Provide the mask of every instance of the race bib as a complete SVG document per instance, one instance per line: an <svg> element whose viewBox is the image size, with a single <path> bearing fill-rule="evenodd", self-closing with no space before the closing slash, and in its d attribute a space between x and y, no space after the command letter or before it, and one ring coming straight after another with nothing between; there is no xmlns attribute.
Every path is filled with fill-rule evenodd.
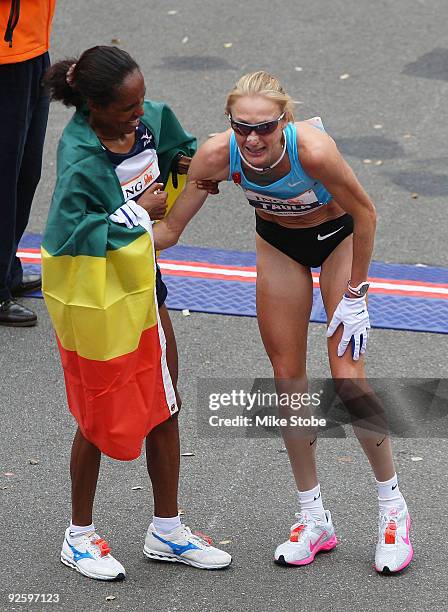
<svg viewBox="0 0 448 612"><path fill-rule="evenodd" d="M128 159L115 169L121 185L124 200L135 199L153 183L157 180L160 174L157 155L155 149L147 149L137 155Z"/></svg>
<svg viewBox="0 0 448 612"><path fill-rule="evenodd" d="M314 191L310 189L292 198L284 199L269 196L252 191L253 190L244 189L245 194L249 202L253 207L268 213L284 216L294 216L306 214L322 205L319 201Z"/></svg>

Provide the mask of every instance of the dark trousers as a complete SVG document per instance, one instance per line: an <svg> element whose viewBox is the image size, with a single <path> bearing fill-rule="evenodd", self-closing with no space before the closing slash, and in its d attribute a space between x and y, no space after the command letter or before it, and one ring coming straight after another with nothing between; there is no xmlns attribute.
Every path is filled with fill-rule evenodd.
<svg viewBox="0 0 448 612"><path fill-rule="evenodd" d="M49 98L44 92L41 82L44 74L49 65L49 57L46 53L35 58L19 63L0 65L0 266L0 301L11 297L10 290L22 282L22 269L20 261L16 256L17 247L28 223L32 201L41 175L42 155L49 108Z"/></svg>

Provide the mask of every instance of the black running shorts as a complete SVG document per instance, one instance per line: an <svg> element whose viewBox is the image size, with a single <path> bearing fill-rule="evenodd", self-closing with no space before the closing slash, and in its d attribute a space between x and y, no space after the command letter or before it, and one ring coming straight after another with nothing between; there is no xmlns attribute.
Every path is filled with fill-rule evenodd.
<svg viewBox="0 0 448 612"><path fill-rule="evenodd" d="M353 233L353 219L349 213L311 228L287 228L265 220L256 213L256 231L258 235L271 245L290 257L295 261L307 267L320 267L325 260L344 239Z"/></svg>
<svg viewBox="0 0 448 612"><path fill-rule="evenodd" d="M156 292L158 305L159 309L164 303L166 299L168 291L166 286L162 278L160 269L158 265L156 265Z"/></svg>

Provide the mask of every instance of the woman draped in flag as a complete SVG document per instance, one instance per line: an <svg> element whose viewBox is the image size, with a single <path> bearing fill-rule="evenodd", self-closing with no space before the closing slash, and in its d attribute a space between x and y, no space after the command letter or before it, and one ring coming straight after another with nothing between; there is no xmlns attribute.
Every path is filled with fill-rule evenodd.
<svg viewBox="0 0 448 612"><path fill-rule="evenodd" d="M59 142L57 161L57 178L42 249L43 293L55 329L64 372L69 407L78 423L71 456L72 520L65 534L60 561L92 579L117 580L125 578L125 568L111 555L108 543L95 532L92 511L102 452L116 459L131 460L138 457L145 440L147 465L154 496L154 515L145 539L143 554L152 559L180 562L204 569L221 568L232 562L229 554L210 545L180 522L177 503L180 452L177 416L180 404L177 392L177 352L173 328L164 302L167 293L156 262L152 233L152 220L162 219L170 199L175 199L176 174L185 171L196 147L195 139L183 129L171 109L162 103L145 100L145 81L136 62L126 52L114 47L97 46L87 50L78 58L54 63L44 79L52 98L76 109ZM213 193L213 185L205 183L201 186ZM170 184L171 195L163 188Z"/></svg>
<svg viewBox="0 0 448 612"><path fill-rule="evenodd" d="M379 498L379 535L375 555L375 566L378 572L399 572L411 562L413 551L409 538L410 519L406 503L398 487L390 441L378 399L365 381L364 357L370 327L366 296L369 286L367 275L373 248L376 220L374 205L339 152L334 142L325 132L320 119L294 122L292 101L275 77L260 71L242 77L227 97L225 112L230 122L230 129L213 137L200 147L190 166L185 190L170 213L155 229L156 246L163 249L175 243L184 227L205 201L207 194L199 189L196 182L201 179L230 180L240 186L255 213L257 262L257 317L262 339L273 368L278 393L302 393L307 391L306 357L308 328L313 296L312 267L321 267L320 288L328 319L328 359L335 386L349 412L357 436L374 472ZM299 513L288 540L277 547L274 558L278 563L298 566L312 563L318 551L335 549L337 541L331 515L324 505L316 468L316 435L311 429L298 434L287 426L282 431L298 490Z"/></svg>

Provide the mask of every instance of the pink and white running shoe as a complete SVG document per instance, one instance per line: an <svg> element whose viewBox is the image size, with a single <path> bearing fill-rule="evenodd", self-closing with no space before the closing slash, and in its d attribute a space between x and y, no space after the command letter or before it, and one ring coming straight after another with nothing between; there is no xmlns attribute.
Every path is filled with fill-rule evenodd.
<svg viewBox="0 0 448 612"><path fill-rule="evenodd" d="M377 572L384 573L395 573L400 571L409 565L413 557L413 548L409 536L411 524L410 516L406 506L400 511L393 509L389 510L386 514L380 514L379 519L379 537L375 555L375 568Z"/></svg>
<svg viewBox="0 0 448 612"><path fill-rule="evenodd" d="M325 517L320 518L311 515L307 512L299 513L295 515L298 520L292 527L289 540L278 546L275 552L274 559L276 563L283 565L306 565L312 563L317 553L321 551L328 551L333 549L337 546L337 541L334 528L332 522L330 511L325 511Z"/></svg>

